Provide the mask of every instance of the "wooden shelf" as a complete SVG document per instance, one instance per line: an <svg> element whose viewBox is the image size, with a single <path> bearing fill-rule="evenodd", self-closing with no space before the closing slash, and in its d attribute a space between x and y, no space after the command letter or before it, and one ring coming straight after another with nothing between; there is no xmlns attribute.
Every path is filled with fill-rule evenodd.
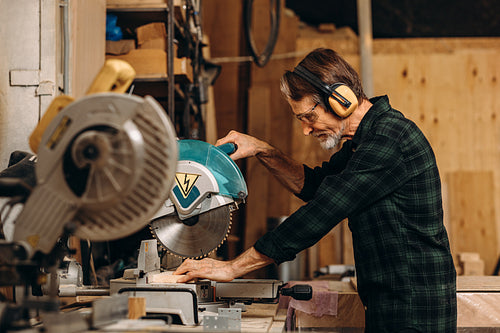
<svg viewBox="0 0 500 333"><path fill-rule="evenodd" d="M163 74L152 74L148 75L141 75L137 76L134 80L136 82L165 82L165 84L168 80L168 76ZM175 82L178 83L187 83L191 82L189 78L186 74L175 74Z"/></svg>
<svg viewBox="0 0 500 333"><path fill-rule="evenodd" d="M165 5L149 6L151 5L145 6L140 6L136 5L132 6L128 5L108 5L107 8L108 11L135 11L133 12L142 11L164 11L168 8L166 4Z"/></svg>
<svg viewBox="0 0 500 333"><path fill-rule="evenodd" d="M148 75L137 75L134 81L143 82L150 82L167 81L169 77L163 74L152 74Z"/></svg>
<svg viewBox="0 0 500 333"><path fill-rule="evenodd" d="M145 10L166 10L168 7L167 0L162 1L160 0L107 0L106 6L108 10L132 10L136 11ZM173 0L174 7L178 7L182 6L182 0Z"/></svg>

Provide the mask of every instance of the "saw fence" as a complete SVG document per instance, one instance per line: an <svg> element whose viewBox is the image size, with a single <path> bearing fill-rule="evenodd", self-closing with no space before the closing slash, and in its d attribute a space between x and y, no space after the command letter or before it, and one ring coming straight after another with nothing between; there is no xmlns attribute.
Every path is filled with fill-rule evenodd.
<svg viewBox="0 0 500 333"><path fill-rule="evenodd" d="M499 149L500 73L500 38L439 38L435 39L375 39L373 45L373 69L375 95L387 94L393 107L400 110L423 130L435 152L442 179L445 217L454 256L462 252L477 252L485 263L485 274L492 274L499 257L500 221L500 153ZM299 26L298 18L283 10L280 33L273 57L263 69L248 62L223 62L221 75L214 87L218 137L223 136L231 129L241 130L270 142L299 161L313 165L329 158L329 154L322 151L315 139L302 136L299 122L293 122L289 107L279 94L279 79L285 70L290 69L308 52L317 47L334 48L358 70L360 64L358 38L351 30L342 28L325 31ZM266 232L269 218L289 215L303 203L286 192L255 159L249 159L244 169L249 190L245 216L240 216L239 223L233 230L234 239L230 240L228 255L232 256L251 245ZM245 45L240 44L241 26L241 3L227 0L217 0L217 7L214 1L208 1L204 13L205 31L210 37L212 58L246 55ZM308 271L303 273L309 277L320 267L331 264L351 264L353 260L349 231L345 223L328 234L317 246L308 251ZM265 45L269 27L263 19L254 32L257 45ZM255 9L267 13L264 5Z"/></svg>

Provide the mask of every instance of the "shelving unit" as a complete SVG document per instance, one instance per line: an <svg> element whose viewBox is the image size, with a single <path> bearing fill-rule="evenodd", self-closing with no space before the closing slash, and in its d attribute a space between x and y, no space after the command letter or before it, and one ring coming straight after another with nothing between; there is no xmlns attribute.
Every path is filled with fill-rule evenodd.
<svg viewBox="0 0 500 333"><path fill-rule="evenodd" d="M166 71L159 73L138 74L133 83L133 93L140 96L150 95L157 99L167 111L170 118L175 125L179 138L189 138L204 139L203 121L200 112L199 104L194 96L197 92L197 83L194 78L198 72L193 67L197 59L197 51L201 42L197 38L189 29L187 20L192 19L186 9L192 3L188 0L108 0L106 8L107 13L117 15L117 24L124 31L124 35L135 39L135 32L137 28L150 23L161 22L165 24L166 30ZM172 72L176 73L173 75L167 75ZM178 71L173 70L183 68Z"/></svg>
<svg viewBox="0 0 500 333"><path fill-rule="evenodd" d="M167 73L173 72L174 42L174 17L172 8L174 8L174 0L167 0L165 4L157 3L144 3L144 1L107 1L107 13L113 13L118 16L121 22L127 22L127 29L135 29L139 26L148 23L157 21L166 23L167 31L167 66ZM166 81L167 97L166 110L173 123L175 123L175 77L172 75L164 75L160 73L156 75L138 76L134 82L134 86L143 82L157 82L162 84Z"/></svg>

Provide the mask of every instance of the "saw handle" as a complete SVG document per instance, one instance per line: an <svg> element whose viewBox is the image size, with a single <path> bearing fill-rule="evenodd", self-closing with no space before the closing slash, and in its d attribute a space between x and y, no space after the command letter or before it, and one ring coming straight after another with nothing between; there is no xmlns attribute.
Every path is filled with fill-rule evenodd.
<svg viewBox="0 0 500 333"><path fill-rule="evenodd" d="M234 153L237 149L237 145L233 143L228 143L221 145L216 148L218 148L228 155L230 155Z"/></svg>
<svg viewBox="0 0 500 333"><path fill-rule="evenodd" d="M135 71L131 65L123 60L113 59L108 59L100 70L96 76L89 89L87 90L86 95L105 92L125 93L135 78ZM36 127L31 134L29 140L29 146L34 153L37 153L43 134L50 123L62 109L74 101L74 98L66 95L61 95L54 98Z"/></svg>
<svg viewBox="0 0 500 333"><path fill-rule="evenodd" d="M97 75L86 93L86 95L105 92L125 93L132 83L135 77L136 73L133 67L128 62L117 59L108 59L103 66Z"/></svg>

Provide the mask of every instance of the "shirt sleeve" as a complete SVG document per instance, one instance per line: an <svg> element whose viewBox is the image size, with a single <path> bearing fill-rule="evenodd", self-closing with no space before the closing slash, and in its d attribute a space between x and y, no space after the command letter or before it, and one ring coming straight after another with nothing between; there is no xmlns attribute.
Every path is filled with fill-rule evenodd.
<svg viewBox="0 0 500 333"><path fill-rule="evenodd" d="M316 243L343 219L360 211L393 192L408 179L403 156L395 139L380 135L375 135L370 139L359 145L343 171L339 173L325 176L309 202L300 208L275 229L267 233L256 242L255 246L256 250L272 258L279 264L285 261L293 260L296 254Z"/></svg>

